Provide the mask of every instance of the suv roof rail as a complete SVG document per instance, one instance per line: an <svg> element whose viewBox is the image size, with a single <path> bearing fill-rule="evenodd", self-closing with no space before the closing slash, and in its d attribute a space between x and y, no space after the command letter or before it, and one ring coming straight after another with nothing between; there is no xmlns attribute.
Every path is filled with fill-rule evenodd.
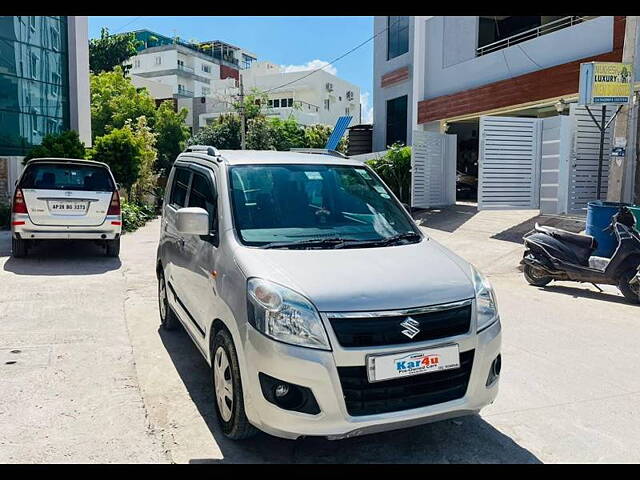
<svg viewBox="0 0 640 480"><path fill-rule="evenodd" d="M323 154L343 158L349 158L348 156L338 151L334 150L319 148L292 148L288 151L299 153Z"/></svg>
<svg viewBox="0 0 640 480"><path fill-rule="evenodd" d="M184 152L206 152L207 155L215 157L220 157L221 155L219 151L215 147L206 145L191 145L185 148Z"/></svg>

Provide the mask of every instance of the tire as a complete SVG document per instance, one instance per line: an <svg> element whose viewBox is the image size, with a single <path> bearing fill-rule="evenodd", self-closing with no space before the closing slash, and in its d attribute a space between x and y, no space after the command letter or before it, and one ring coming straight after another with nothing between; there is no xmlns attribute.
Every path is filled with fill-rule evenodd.
<svg viewBox="0 0 640 480"><path fill-rule="evenodd" d="M111 257L119 257L120 247L120 238L118 238L114 240L106 240L106 256Z"/></svg>
<svg viewBox="0 0 640 480"><path fill-rule="evenodd" d="M628 301L633 304L640 304L640 287L633 288L629 283L633 277L637 274L637 269L629 269L620 276L618 283L618 287L621 292Z"/></svg>
<svg viewBox="0 0 640 480"><path fill-rule="evenodd" d="M550 283L553 278L551 276L543 274L540 269L535 268L528 264L525 264L523 270L524 276L528 283L534 286L543 287Z"/></svg>
<svg viewBox="0 0 640 480"><path fill-rule="evenodd" d="M233 440L244 440L256 434L257 430L248 420L245 413L240 371L235 347L230 334L225 330L221 330L215 335L211 357L211 364L216 413L224 435Z"/></svg>
<svg viewBox="0 0 640 480"><path fill-rule="evenodd" d="M26 240L21 239L12 237L12 256L16 258L22 258L27 256L28 250L28 245Z"/></svg>
<svg viewBox="0 0 640 480"><path fill-rule="evenodd" d="M179 321L168 302L167 288L163 272L162 274L161 272L158 279L158 293L159 311L161 327L165 330L169 331L174 330L178 327Z"/></svg>

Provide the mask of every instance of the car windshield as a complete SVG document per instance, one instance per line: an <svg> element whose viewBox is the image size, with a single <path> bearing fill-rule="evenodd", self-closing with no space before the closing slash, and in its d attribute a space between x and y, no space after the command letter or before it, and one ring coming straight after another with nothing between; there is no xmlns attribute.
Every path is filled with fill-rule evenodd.
<svg viewBox="0 0 640 480"><path fill-rule="evenodd" d="M295 244L320 248L335 248L339 246L362 246L402 239L402 243L420 241L421 237L414 224L401 205L393 199L385 186L364 167L337 165L317 165L276 164L272 165L243 165L231 167L229 174L235 227L243 244L254 246L290 248Z"/></svg>
<svg viewBox="0 0 640 480"><path fill-rule="evenodd" d="M19 188L32 189L67 190L98 191L111 191L115 190L112 180L107 170L103 167L90 165L68 164L56 164L37 163L28 166L23 176Z"/></svg>

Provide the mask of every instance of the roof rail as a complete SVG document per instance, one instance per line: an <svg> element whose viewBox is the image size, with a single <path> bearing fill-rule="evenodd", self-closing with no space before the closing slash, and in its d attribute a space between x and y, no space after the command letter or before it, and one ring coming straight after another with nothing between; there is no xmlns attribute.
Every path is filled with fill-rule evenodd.
<svg viewBox="0 0 640 480"><path fill-rule="evenodd" d="M219 151L215 147L211 146L203 145L191 145L185 148L184 152L206 152L207 155L215 157L220 157L221 155Z"/></svg>
<svg viewBox="0 0 640 480"><path fill-rule="evenodd" d="M319 148L292 148L288 151L299 153L323 154L343 158L349 158L348 156L338 151L334 150Z"/></svg>

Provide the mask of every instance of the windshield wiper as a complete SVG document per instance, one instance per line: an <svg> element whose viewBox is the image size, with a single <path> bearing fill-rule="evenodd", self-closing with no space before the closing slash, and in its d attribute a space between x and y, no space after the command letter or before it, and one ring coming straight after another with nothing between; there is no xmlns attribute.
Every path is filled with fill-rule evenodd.
<svg viewBox="0 0 640 480"><path fill-rule="evenodd" d="M420 240L421 236L414 232L404 232L406 233L397 234L390 237L385 238L378 240L365 241L357 242L359 245L373 247L383 246L387 246L395 244L404 240L410 241L413 240Z"/></svg>
<svg viewBox="0 0 640 480"><path fill-rule="evenodd" d="M350 240L339 237L329 237L331 238L311 239L293 242L273 242L265 244L261 248L269 249L274 248L289 248L289 249L313 247L331 247L336 248L336 246L344 244Z"/></svg>

